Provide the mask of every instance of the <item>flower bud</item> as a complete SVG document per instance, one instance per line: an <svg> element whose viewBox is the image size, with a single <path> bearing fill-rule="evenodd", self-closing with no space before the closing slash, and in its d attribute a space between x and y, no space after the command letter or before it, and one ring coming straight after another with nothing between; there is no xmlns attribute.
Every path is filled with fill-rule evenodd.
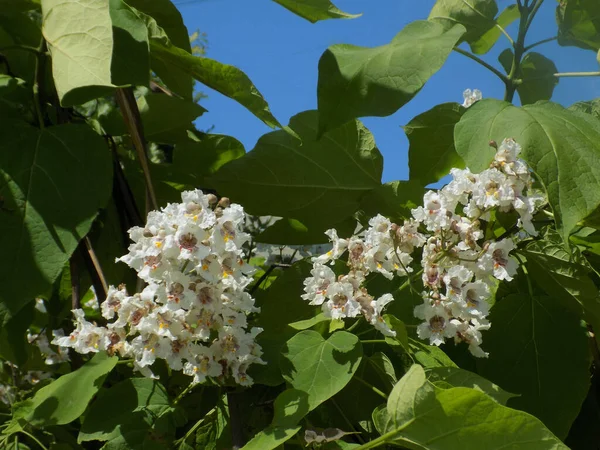
<svg viewBox="0 0 600 450"><path fill-rule="evenodd" d="M226 208L230 206L230 199L227 197L223 197L219 200L218 205L218 206L222 208Z"/></svg>
<svg viewBox="0 0 600 450"><path fill-rule="evenodd" d="M208 202L210 206L214 206L217 203L218 199L216 195L212 194L207 194L206 197Z"/></svg>

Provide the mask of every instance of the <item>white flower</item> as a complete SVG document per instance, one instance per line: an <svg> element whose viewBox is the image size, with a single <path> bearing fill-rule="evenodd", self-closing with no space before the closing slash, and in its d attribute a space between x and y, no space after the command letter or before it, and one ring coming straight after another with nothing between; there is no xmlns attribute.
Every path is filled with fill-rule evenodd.
<svg viewBox="0 0 600 450"><path fill-rule="evenodd" d="M419 311L415 311L415 315L419 314L426 321L417 327L417 334L420 339L429 339L431 345L439 346L445 342L445 338L451 338L456 334L458 321L451 319L445 308L441 305L432 305L425 303L416 307L423 306Z"/></svg>
<svg viewBox="0 0 600 450"><path fill-rule="evenodd" d="M482 93L480 90L476 89L472 90L470 89L466 89L463 93L464 102L463 102L462 106L466 108L470 107L473 104L477 101L482 99Z"/></svg>
<svg viewBox="0 0 600 450"><path fill-rule="evenodd" d="M488 249L487 254L491 259L493 266L493 276L499 280L511 281L513 276L517 274L518 262L508 254L516 247L513 241L509 239L505 239L501 241L491 243Z"/></svg>

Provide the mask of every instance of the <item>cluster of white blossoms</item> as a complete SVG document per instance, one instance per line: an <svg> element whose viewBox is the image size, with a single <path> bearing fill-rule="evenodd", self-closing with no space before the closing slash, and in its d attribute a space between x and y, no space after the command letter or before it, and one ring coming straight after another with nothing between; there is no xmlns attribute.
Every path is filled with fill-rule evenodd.
<svg viewBox="0 0 600 450"><path fill-rule="evenodd" d="M261 359L262 351L255 339L261 328L248 329L247 313L258 312L251 295L244 290L251 281L252 267L244 262L242 246L250 237L242 231L245 215L243 208L223 198L219 203L214 195L195 190L182 193L182 203L170 204L161 210L149 213L146 227L133 227L129 233L133 242L128 254L118 259L136 270L140 278L149 284L140 292L130 297L123 286L110 288L106 299L101 306L102 316L110 322L102 328L86 321L83 310L74 310L76 329L68 336L54 339L53 344L72 348L79 353L104 351L133 359L134 368L146 376L154 376L149 367L158 359L164 359L171 369L180 370L193 377L193 383L201 383L209 377L220 380L231 377L240 385L251 385L253 380L247 375L247 368L254 363L265 364Z"/></svg>
<svg viewBox="0 0 600 450"><path fill-rule="evenodd" d="M417 327L417 336L439 346L448 338L467 343L472 354L479 357L488 356L480 347L482 341L481 330L489 329L490 324L486 317L489 311L489 300L498 280L511 280L517 269L517 262L509 254L516 246L511 238L483 242L484 234L480 227L482 221L490 222L492 211L509 212L516 211L519 216L517 225L533 236L536 232L531 221L536 205L544 199L531 193L532 179L526 163L518 158L521 148L513 139L506 139L498 149L490 168L476 175L467 169L451 169L452 181L439 191L428 191L424 196L424 205L412 210L412 218L400 226L379 215L370 220L368 229L348 239L339 239L335 230L326 231L334 246L331 252L313 259L312 277L306 278L304 299L315 305L321 305L326 316L334 318L355 317L361 314L385 335L394 335L381 317L383 307L393 299L389 293L376 300L369 295L363 284L368 274L376 272L388 278L395 276L411 276L414 249L422 247L421 265L423 286L423 303L414 309L415 316L425 321ZM337 277L327 263L332 263L347 253L349 273Z"/></svg>
<svg viewBox="0 0 600 450"><path fill-rule="evenodd" d="M477 101L481 100L482 98L482 93L480 90L476 89L472 90L470 89L466 89L463 93L463 98L464 100L462 106L466 108L470 107L472 105Z"/></svg>

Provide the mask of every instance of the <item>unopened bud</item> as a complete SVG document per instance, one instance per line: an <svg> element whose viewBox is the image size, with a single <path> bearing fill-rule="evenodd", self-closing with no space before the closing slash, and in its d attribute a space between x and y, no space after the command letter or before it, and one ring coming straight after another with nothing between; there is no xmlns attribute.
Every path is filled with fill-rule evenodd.
<svg viewBox="0 0 600 450"><path fill-rule="evenodd" d="M218 205L218 206L222 208L226 208L230 206L230 199L227 197L223 197L219 200Z"/></svg>
<svg viewBox="0 0 600 450"><path fill-rule="evenodd" d="M210 206L214 206L217 203L218 199L216 195L212 194L207 194L206 197L208 202Z"/></svg>
<svg viewBox="0 0 600 450"><path fill-rule="evenodd" d="M492 140L489 141L489 146L495 149L498 149L498 145L497 145L496 141Z"/></svg>
<svg viewBox="0 0 600 450"><path fill-rule="evenodd" d="M223 213L223 208L219 206L216 208L215 209L215 216L218 218L222 217Z"/></svg>

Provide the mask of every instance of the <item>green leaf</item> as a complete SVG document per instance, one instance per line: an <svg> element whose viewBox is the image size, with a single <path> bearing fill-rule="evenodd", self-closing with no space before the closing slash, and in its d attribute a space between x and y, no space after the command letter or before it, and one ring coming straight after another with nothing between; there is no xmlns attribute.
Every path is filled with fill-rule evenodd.
<svg viewBox="0 0 600 450"><path fill-rule="evenodd" d="M425 344L423 342L410 338L409 339L409 345L415 360L424 367L428 369L439 367L457 367L455 363L438 347Z"/></svg>
<svg viewBox="0 0 600 450"><path fill-rule="evenodd" d="M382 214L391 220L398 223L403 223L403 219L412 218L411 209L419 206L422 202L425 189L420 181L408 180L409 181L400 180L386 183L372 190L364 196L361 204L361 208L365 213L367 217L372 217L378 214Z"/></svg>
<svg viewBox="0 0 600 450"><path fill-rule="evenodd" d="M540 100L549 100L552 96L555 86L559 83L559 78L552 76L559 71L553 61L538 53L534 52L530 52L526 54L521 63L521 75L523 82L517 86L517 91L521 100L522 105L530 104Z"/></svg>
<svg viewBox="0 0 600 450"><path fill-rule="evenodd" d="M469 43L477 41L486 33L493 28L495 28L495 23L494 18L498 11L498 7L495 0L437 0L430 13L428 20L440 22L449 29L458 23L464 26L467 31L461 39Z"/></svg>
<svg viewBox="0 0 600 450"><path fill-rule="evenodd" d="M192 129L194 120L206 111L203 107L192 101L162 94L148 93L137 98L137 104L139 109L145 136L148 141L164 143L184 143L191 142L188 136L187 130ZM100 119L100 122L107 133L114 136L119 136L127 133L122 114L120 109L113 109L108 115Z"/></svg>
<svg viewBox="0 0 600 450"><path fill-rule="evenodd" d="M429 381L439 387L438 382L446 383L452 387L468 387L483 392L502 405L506 405L507 401L517 395L505 391L497 385L477 374L463 369L452 367L436 367L427 371Z"/></svg>
<svg viewBox="0 0 600 450"><path fill-rule="evenodd" d="M287 389L276 398L274 404L274 417L270 426L253 437L241 450L270 450L274 449L295 435L302 428L296 424L309 412L309 405L307 393L296 389Z"/></svg>
<svg viewBox="0 0 600 450"><path fill-rule="evenodd" d="M289 127L301 137L302 143L283 130L272 132L261 137L253 150L243 157L224 166L209 180L220 193L243 205L249 213L259 215L275 215L318 224L332 224L348 217L357 210L362 195L379 186L382 170L382 158L371 134L359 121L353 121L317 139L317 111L306 111L291 118Z"/></svg>
<svg viewBox="0 0 600 450"><path fill-rule="evenodd" d="M595 117L600 119L600 98L589 101L584 101L578 102L568 107L569 110L586 113L594 116Z"/></svg>
<svg viewBox="0 0 600 450"><path fill-rule="evenodd" d="M315 24L317 21L338 18L346 19L359 17L363 14L349 14L340 10L328 0L305 0L301 1L293 0L273 0L290 11L307 20Z"/></svg>
<svg viewBox="0 0 600 450"><path fill-rule="evenodd" d="M189 33L185 25L180 12L171 0L127 0L127 4L139 11L153 18L158 26L163 29L170 40L173 44L191 54L191 46Z"/></svg>
<svg viewBox="0 0 600 450"><path fill-rule="evenodd" d="M362 357L362 347L358 338L351 333L340 331L334 333L326 340L318 333L314 331L302 331L288 341L279 362L283 377L294 388L307 393L309 410L311 410L340 391L351 379L359 364Z"/></svg>
<svg viewBox="0 0 600 450"><path fill-rule="evenodd" d="M318 314L316 308L299 297L298 293L303 291L305 279L310 276L312 265L309 261L299 261L283 272L268 289L263 297L257 299L257 305L262 309L257 319L257 325L265 330L257 336L257 341L263 348L263 354L262 359L268 363L267 365L253 365L250 369L250 374L255 382L272 386L276 386L284 382L279 369L278 363L282 350L286 343L296 332L289 324L305 319L312 319Z"/></svg>
<svg viewBox="0 0 600 450"><path fill-rule="evenodd" d="M456 103L445 103L436 106L430 110L414 118L403 128L409 140L409 159L410 179L419 182L424 186L438 181L449 174L451 168L464 168L464 163L456 151L454 145L454 128L466 110L460 105Z"/></svg>
<svg viewBox="0 0 600 450"><path fill-rule="evenodd" d="M171 41L163 29L159 27L153 18L140 12L138 12L145 20L149 30L152 65L153 69L171 89L186 98L191 98L191 93L188 78L190 76L205 85L238 102L271 128L282 127L270 111L268 104L246 74L236 67L219 62L205 57L193 56L185 50L173 45Z"/></svg>
<svg viewBox="0 0 600 450"><path fill-rule="evenodd" d="M103 352L97 354L83 366L77 370L61 377L37 391L34 397L19 404L14 413L14 420L20 423L24 421L36 427L44 427L52 425L62 425L67 424L80 417L86 409L88 404L100 388L105 377L115 367L118 357L109 357Z"/></svg>
<svg viewBox="0 0 600 450"><path fill-rule="evenodd" d="M255 238L256 242L279 245L281 244L294 245L311 245L328 243L329 239L325 232L328 228L335 228L340 237L350 237L356 228L357 221L354 217L350 217L337 224L311 224L307 225L295 219L290 219L282 218L267 228Z"/></svg>
<svg viewBox="0 0 600 450"><path fill-rule="evenodd" d="M62 106L70 106L83 103L94 98L109 95L116 86L133 84L144 85L149 83L148 36L144 23L134 11L121 0L84 0L75 2L70 0L42 0L43 24L42 31L52 57L52 71L58 95Z"/></svg>
<svg viewBox="0 0 600 450"><path fill-rule="evenodd" d="M33 17L37 14L30 14L26 12L18 12L19 7L16 5L22 5L26 9L30 9L27 7L28 1L17 2L10 0L10 7L6 7L0 3L0 48L3 48L2 54L7 58L11 74L26 81L28 83L32 83L35 73L36 55L30 52L17 48L10 48L14 46L24 45L34 47L39 46L41 39L41 31L38 21ZM5 62L0 67L6 66Z"/></svg>
<svg viewBox="0 0 600 450"><path fill-rule="evenodd" d="M231 136L215 134L203 134L200 141L194 141L180 142L176 145L173 158L173 171L166 180L201 187L209 185L206 177L215 173L223 166L229 162L240 158L246 154L243 144Z"/></svg>
<svg viewBox="0 0 600 450"><path fill-rule="evenodd" d="M391 389L397 383L397 379L396 372L394 366L392 362L387 355L381 352L377 352L367 358L367 362L374 368L376 372L380 377L384 384Z"/></svg>
<svg viewBox="0 0 600 450"><path fill-rule="evenodd" d="M590 359L586 331L580 324L579 318L552 297L534 297L524 294L513 294L498 301L491 312L490 320L494 326L486 333L484 347L490 354L489 359L479 361L479 373L502 388L521 396L508 401L509 406L529 412L542 420L557 436L564 438L577 415L588 391Z"/></svg>
<svg viewBox="0 0 600 450"><path fill-rule="evenodd" d="M476 54L485 54L492 48L502 34L501 29L497 26L493 26L478 39L470 43L471 50ZM496 24L505 29L521 16L517 5L513 4L506 7L506 8L495 20Z"/></svg>
<svg viewBox="0 0 600 450"><path fill-rule="evenodd" d="M409 352L409 345L408 336L405 324L401 320L394 316L386 313L383 317L385 321L388 325L396 334L394 337L386 336L385 340L392 348L399 345L405 352Z"/></svg>
<svg viewBox="0 0 600 450"><path fill-rule="evenodd" d="M316 325L323 322L330 321L331 319L327 317L322 312L309 319L293 322L287 325L296 330L305 330L311 328Z"/></svg>
<svg viewBox="0 0 600 450"><path fill-rule="evenodd" d="M65 264L77 246L80 239L88 233L99 208L105 205L112 188L112 166L110 154L103 139L86 125L69 124L50 127L40 130L20 121L3 120L0 124L0 134L6 138L0 143L0 193L4 198L3 208L0 212L0 243L6 255L0 263L0 316L15 314L24 305L36 297L45 295L62 271Z"/></svg>
<svg viewBox="0 0 600 450"><path fill-rule="evenodd" d="M391 115L415 96L429 78L441 68L451 51L465 31L463 25L456 25L447 31L442 24L427 21L416 21L406 26L389 44L374 48L367 48L344 44L331 46L322 56L319 63L318 96L319 120L319 134L335 128L356 117Z"/></svg>
<svg viewBox="0 0 600 450"><path fill-rule="evenodd" d="M27 338L27 331L34 319L34 302L29 302L26 306L19 311L15 316L10 318L0 329L0 356L3 360L12 362L22 369L27 361L31 347L32 347Z"/></svg>
<svg viewBox="0 0 600 450"><path fill-rule="evenodd" d="M110 16L112 24L113 42L111 65L111 81L114 85L121 86L132 85L145 86L149 84L150 63L147 27L134 10L121 0L109 0L110 6ZM78 103L83 103L80 99ZM61 41L66 40L62 37Z"/></svg>
<svg viewBox="0 0 600 450"><path fill-rule="evenodd" d="M538 286L549 296L561 300L563 304L577 313L583 308L594 316L600 318L600 300L598 289L589 276L590 271L579 251L575 248L567 249L557 233L549 232L543 239L534 241L529 244L523 249L518 252L526 257L528 270Z"/></svg>
<svg viewBox="0 0 600 450"><path fill-rule="evenodd" d="M145 449L155 441L159 441L172 436L165 436L161 431L170 431L173 435L176 430L163 422L172 419L173 412L166 389L156 380L144 378L134 378L125 380L106 390L102 390L98 397L91 405L86 415L78 437L78 443L92 440L109 441L108 448L116 447L128 444L130 449ZM166 430L161 430L159 425L163 425ZM156 423L161 420L163 424Z"/></svg>
<svg viewBox="0 0 600 450"><path fill-rule="evenodd" d="M563 46L575 46L596 51L600 48L600 3L594 0L562 0L557 8L556 13L556 17L559 29L558 38L558 43Z"/></svg>
<svg viewBox="0 0 600 450"><path fill-rule="evenodd" d="M461 448L467 450L518 448L525 448L533 450L564 450L569 449L547 429L543 425L538 419L526 413L505 407L478 390L461 387L444 390L435 389L426 379L423 369L415 364L395 387L389 397L386 409L378 409L374 414L374 421L382 436L381 440L416 449L420 448L446 450Z"/></svg>
<svg viewBox="0 0 600 450"><path fill-rule="evenodd" d="M529 164L546 189L557 225L561 230L565 239L576 224L595 210L600 204L600 168L596 162L600 149L600 121L589 115L568 110L554 103L544 102L519 108L498 100L484 99L469 108L455 128L455 143L457 151L471 170L480 171L486 169L493 158L495 150L489 147L489 141L493 140L499 143L508 137L514 138L523 148L522 156Z"/></svg>
<svg viewBox="0 0 600 450"><path fill-rule="evenodd" d="M77 2L66 0L42 0L43 18L43 33L52 57L53 76L58 94L63 106L68 106L76 103L69 100L68 94L74 95L78 89L93 86L97 87L97 96L108 95L113 87L111 76L111 65L113 42L113 36L109 2L102 0L84 0ZM86 15L91 18L85 21Z"/></svg>

